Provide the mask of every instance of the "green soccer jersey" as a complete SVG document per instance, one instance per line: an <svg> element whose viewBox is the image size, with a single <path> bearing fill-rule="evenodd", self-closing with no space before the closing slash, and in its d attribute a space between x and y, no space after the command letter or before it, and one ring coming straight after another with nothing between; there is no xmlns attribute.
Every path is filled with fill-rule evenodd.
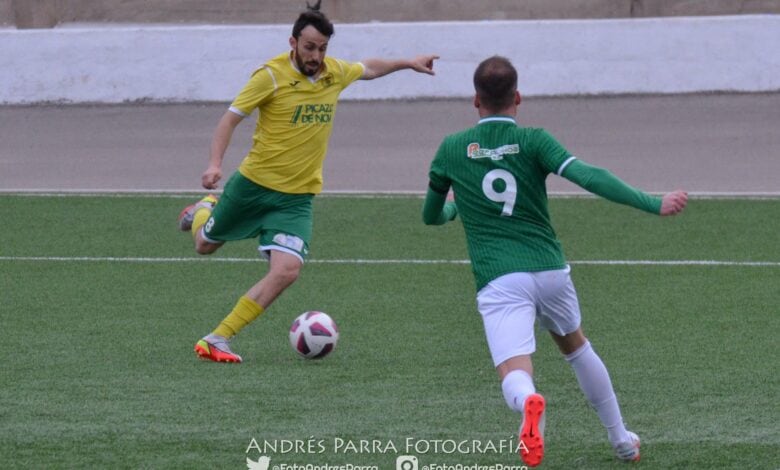
<svg viewBox="0 0 780 470"><path fill-rule="evenodd" d="M513 118L502 116L481 118L477 126L446 137L440 146L431 166L429 175L431 190L445 194L451 186L455 195L455 202L465 230L470 258L478 290L497 277L513 272L532 272L565 268L566 262L562 249L550 222L545 181L550 173L560 174L575 158L544 129L518 127Z"/></svg>

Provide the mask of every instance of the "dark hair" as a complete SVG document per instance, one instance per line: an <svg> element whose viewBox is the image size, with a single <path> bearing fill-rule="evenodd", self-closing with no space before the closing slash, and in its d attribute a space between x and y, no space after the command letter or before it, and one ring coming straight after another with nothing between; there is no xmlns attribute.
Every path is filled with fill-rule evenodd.
<svg viewBox="0 0 780 470"><path fill-rule="evenodd" d="M499 56L492 56L479 64L474 74L474 87L481 104L491 111L500 111L511 105L514 100L515 93L517 89L517 72L513 65L507 58Z"/></svg>
<svg viewBox="0 0 780 470"><path fill-rule="evenodd" d="M297 39L299 38L302 30L307 26L311 25L318 31L325 36L329 38L334 35L334 26L320 10L321 0L318 0L316 4L312 6L307 2L307 9L299 15L293 26L292 32L292 36Z"/></svg>

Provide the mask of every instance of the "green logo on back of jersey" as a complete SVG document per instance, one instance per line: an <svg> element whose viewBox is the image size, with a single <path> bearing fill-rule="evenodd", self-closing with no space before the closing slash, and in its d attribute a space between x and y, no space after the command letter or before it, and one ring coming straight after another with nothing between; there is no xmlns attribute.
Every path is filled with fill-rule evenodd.
<svg viewBox="0 0 780 470"><path fill-rule="evenodd" d="M520 153L519 145L517 144L506 145L493 149L481 148L479 143L472 143L467 146L467 158L474 159L489 158L492 160L502 160L505 155L511 155Z"/></svg>

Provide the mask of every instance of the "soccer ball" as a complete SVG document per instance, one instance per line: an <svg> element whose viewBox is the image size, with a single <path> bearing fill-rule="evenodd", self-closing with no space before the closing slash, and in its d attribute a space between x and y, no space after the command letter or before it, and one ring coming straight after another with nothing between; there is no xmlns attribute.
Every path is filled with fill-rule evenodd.
<svg viewBox="0 0 780 470"><path fill-rule="evenodd" d="M293 349L304 358L311 359L319 359L323 358L333 351L337 343L339 336L339 331L337 326L333 319L326 313L317 311L308 311L297 317L292 323L289 334L290 343Z"/></svg>

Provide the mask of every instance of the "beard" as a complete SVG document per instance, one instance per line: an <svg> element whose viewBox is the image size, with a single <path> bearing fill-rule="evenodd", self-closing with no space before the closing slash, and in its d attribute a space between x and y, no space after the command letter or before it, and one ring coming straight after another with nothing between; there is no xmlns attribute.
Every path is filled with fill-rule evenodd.
<svg viewBox="0 0 780 470"><path fill-rule="evenodd" d="M313 61L305 63L301 60L300 55L296 52L294 55L294 59L297 66L300 72L304 75L310 77L315 75L320 69L322 63Z"/></svg>

